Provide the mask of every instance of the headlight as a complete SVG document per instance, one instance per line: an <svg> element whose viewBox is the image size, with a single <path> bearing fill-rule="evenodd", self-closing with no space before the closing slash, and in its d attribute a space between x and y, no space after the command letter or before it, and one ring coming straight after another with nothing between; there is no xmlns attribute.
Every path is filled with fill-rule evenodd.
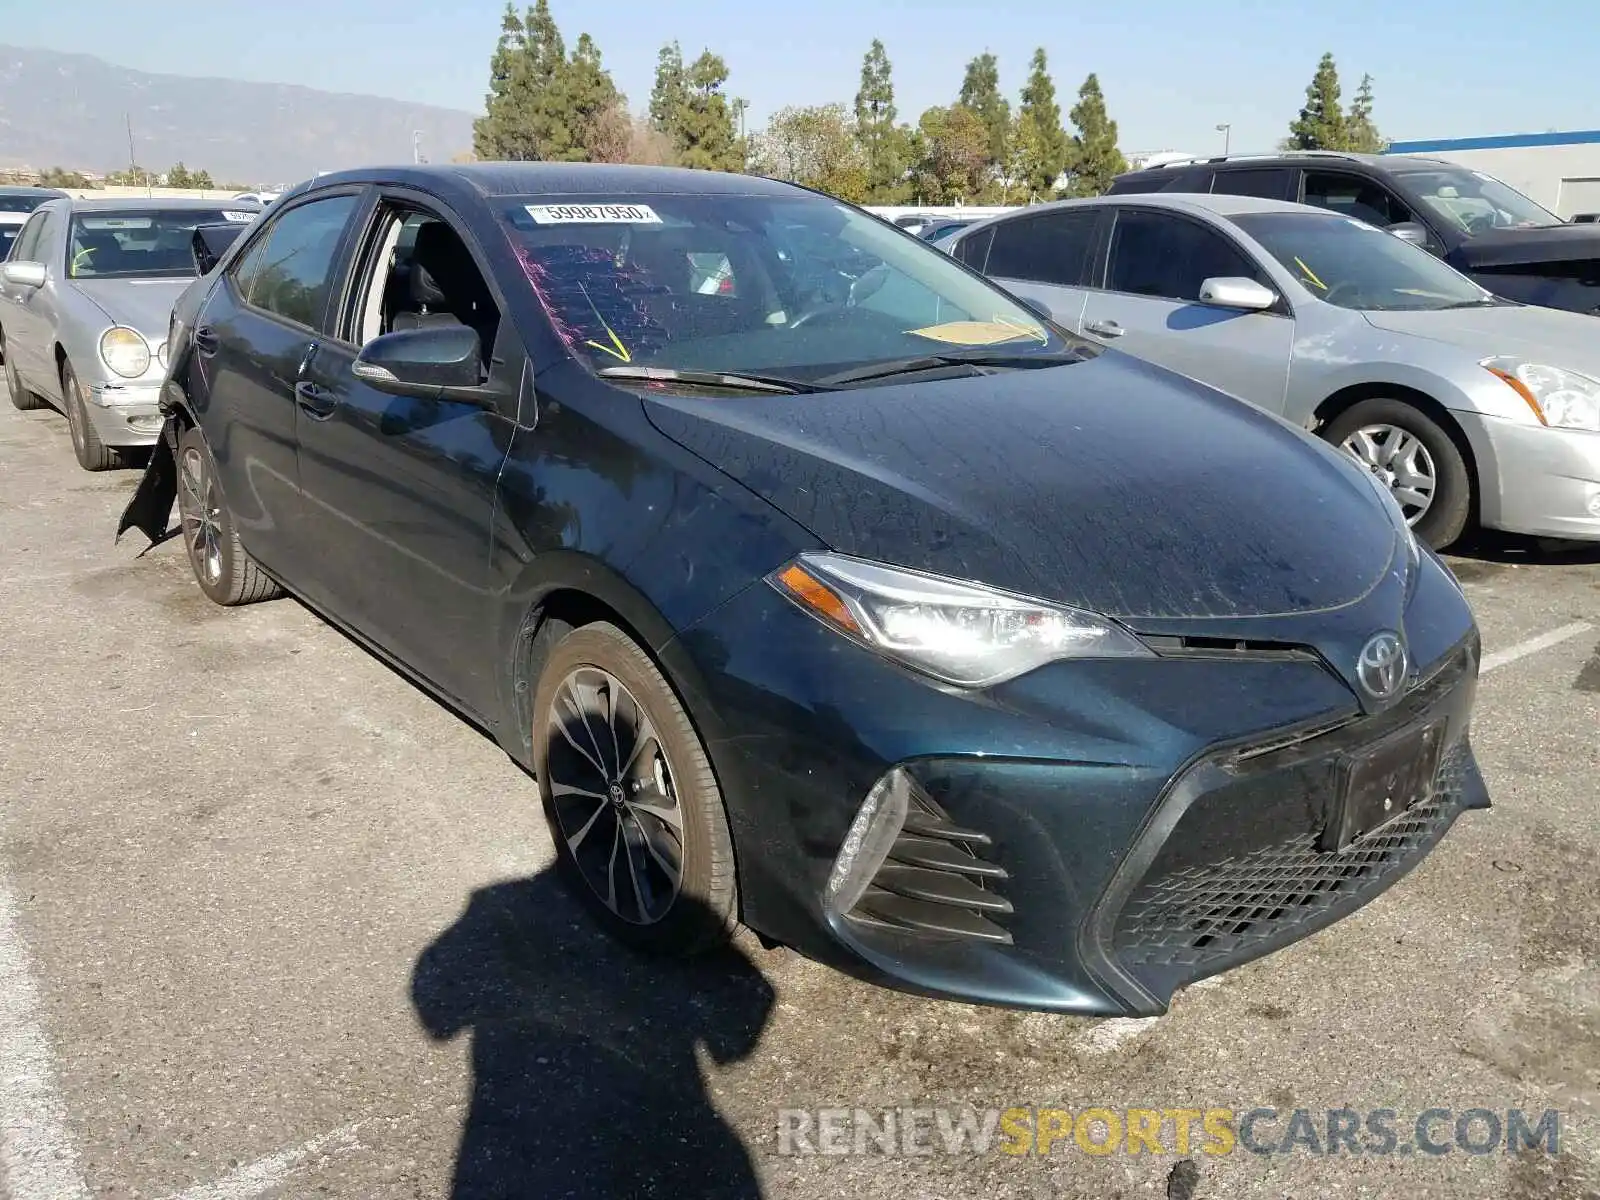
<svg viewBox="0 0 1600 1200"><path fill-rule="evenodd" d="M99 345L101 357L112 371L125 378L137 378L148 370L151 360L151 349L144 337L135 330L124 327L112 327L102 335Z"/></svg>
<svg viewBox="0 0 1600 1200"><path fill-rule="evenodd" d="M1600 431L1600 381L1583 374L1543 364L1524 362L1515 358L1501 357L1484 360L1482 365L1505 382L1526 401L1542 424L1552 427Z"/></svg>
<svg viewBox="0 0 1600 1200"><path fill-rule="evenodd" d="M940 680L963 687L984 687L1015 677L1051 661L1074 658L1153 657L1153 652L1124 628L1096 614L998 591L986 587L830 553L806 553L768 578L769 583L819 620L863 645Z"/></svg>

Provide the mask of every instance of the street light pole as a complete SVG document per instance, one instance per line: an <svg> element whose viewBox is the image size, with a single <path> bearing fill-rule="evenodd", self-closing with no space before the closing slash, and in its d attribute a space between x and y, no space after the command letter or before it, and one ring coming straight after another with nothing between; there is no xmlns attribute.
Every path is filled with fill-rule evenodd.
<svg viewBox="0 0 1600 1200"><path fill-rule="evenodd" d="M1224 157L1228 157L1231 140L1231 124L1227 123L1220 123L1215 126L1217 131L1224 133Z"/></svg>
<svg viewBox="0 0 1600 1200"><path fill-rule="evenodd" d="M421 130L413 130L413 158L414 164L420 164L422 160L420 149Z"/></svg>

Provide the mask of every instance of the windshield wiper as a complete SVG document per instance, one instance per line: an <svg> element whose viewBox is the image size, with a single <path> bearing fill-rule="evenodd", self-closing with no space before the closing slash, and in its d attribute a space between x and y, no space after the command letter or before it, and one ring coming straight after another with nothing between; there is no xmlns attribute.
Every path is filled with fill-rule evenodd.
<svg viewBox="0 0 1600 1200"><path fill-rule="evenodd" d="M1044 367L1079 361L1083 356L1076 350L1030 353L1017 350L956 354L934 354L870 364L820 378L817 382L825 387L879 379L953 366L995 366L1022 369Z"/></svg>
<svg viewBox="0 0 1600 1200"><path fill-rule="evenodd" d="M635 381L680 383L690 385L735 390L768 392L778 394L800 394L832 389L825 386L783 376L704 371L650 366L619 366L599 369L596 373L603 378Z"/></svg>

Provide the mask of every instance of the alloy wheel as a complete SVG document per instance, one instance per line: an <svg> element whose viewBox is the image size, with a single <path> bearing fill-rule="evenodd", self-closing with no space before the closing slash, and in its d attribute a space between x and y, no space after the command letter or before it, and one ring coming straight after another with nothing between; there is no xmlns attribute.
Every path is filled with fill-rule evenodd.
<svg viewBox="0 0 1600 1200"><path fill-rule="evenodd" d="M618 918L635 925L653 925L666 916L679 892L684 862L684 822L674 773L652 722L633 694L612 673L586 665L567 674L550 703L547 781L561 835L586 884Z"/></svg>
<svg viewBox="0 0 1600 1200"><path fill-rule="evenodd" d="M1383 482L1400 505L1409 524L1415 526L1431 508L1438 485L1438 472L1432 456L1422 440L1410 431L1394 424L1374 424L1361 427L1347 436L1341 444L1342 448Z"/></svg>
<svg viewBox="0 0 1600 1200"><path fill-rule="evenodd" d="M185 543L196 572L210 585L217 586L223 570L222 553L221 506L214 476L204 455L197 447L187 447L180 460L179 481L179 507Z"/></svg>

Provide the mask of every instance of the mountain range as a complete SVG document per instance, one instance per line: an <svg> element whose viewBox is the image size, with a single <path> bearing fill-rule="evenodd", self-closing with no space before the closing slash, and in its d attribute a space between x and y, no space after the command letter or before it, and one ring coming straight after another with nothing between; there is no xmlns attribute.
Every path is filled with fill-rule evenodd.
<svg viewBox="0 0 1600 1200"><path fill-rule="evenodd" d="M84 55L0 45L0 168L57 166L98 174L127 168L131 125L134 162L158 173L181 161L190 170L206 170L215 181L279 188L323 171L380 163L412 161L416 132L425 158L441 162L471 149L473 113L371 96L330 92L299 86L139 72Z"/></svg>

